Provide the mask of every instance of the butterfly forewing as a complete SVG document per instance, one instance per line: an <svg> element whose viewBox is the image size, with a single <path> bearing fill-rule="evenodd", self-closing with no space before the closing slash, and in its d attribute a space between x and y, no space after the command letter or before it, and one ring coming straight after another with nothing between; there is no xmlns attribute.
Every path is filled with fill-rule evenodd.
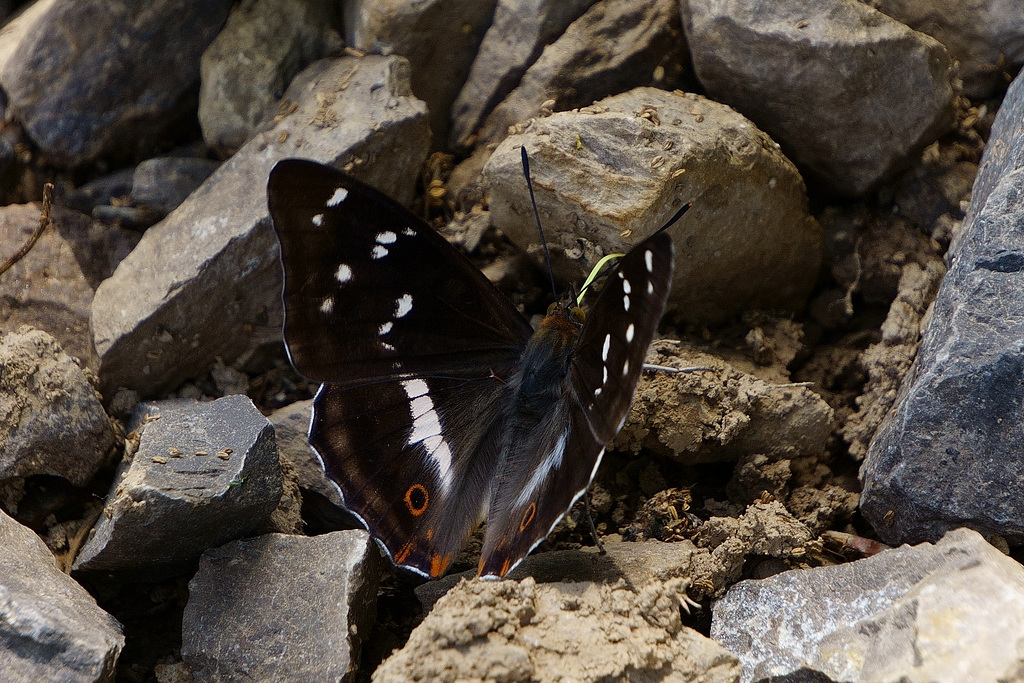
<svg viewBox="0 0 1024 683"><path fill-rule="evenodd" d="M673 247L668 235L661 233L643 241L624 256L607 280L575 342L563 392L564 398L539 426L499 464L497 486L492 486L491 505L480 566L481 576L503 576L544 539L590 485L608 443L618 433L630 408L646 355L664 309L671 284L673 267Z"/></svg>
<svg viewBox="0 0 1024 683"><path fill-rule="evenodd" d="M574 397L587 419L594 441L604 444L612 440L621 428L631 405L646 355L665 307L671 285L674 264L672 241L666 233L660 232L637 245L621 259L615 271L609 276L582 329L572 363Z"/></svg>
<svg viewBox="0 0 1024 683"><path fill-rule="evenodd" d="M314 162L284 159L272 169L267 189L270 211L281 245L285 274L285 338L292 362L299 371L313 380L350 385L427 373L472 378L514 361L532 331L528 323L471 262L416 216L386 196L344 174Z"/></svg>

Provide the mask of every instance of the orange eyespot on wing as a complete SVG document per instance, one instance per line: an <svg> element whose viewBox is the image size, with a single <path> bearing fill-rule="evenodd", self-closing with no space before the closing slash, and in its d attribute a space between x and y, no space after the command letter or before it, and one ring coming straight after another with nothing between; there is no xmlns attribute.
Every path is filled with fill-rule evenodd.
<svg viewBox="0 0 1024 683"><path fill-rule="evenodd" d="M404 501L409 512L414 516L420 516L425 512L429 505L429 495L426 488L422 484L416 483L409 487L404 496Z"/></svg>

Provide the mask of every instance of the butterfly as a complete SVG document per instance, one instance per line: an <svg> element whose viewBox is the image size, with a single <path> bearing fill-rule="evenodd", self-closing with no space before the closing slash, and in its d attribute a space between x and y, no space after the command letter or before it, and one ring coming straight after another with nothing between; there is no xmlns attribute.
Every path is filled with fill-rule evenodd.
<svg viewBox="0 0 1024 683"><path fill-rule="evenodd" d="M552 304L537 330L467 258L418 217L382 193L333 168L307 160L285 159L274 165L268 180L268 206L280 245L283 272L284 336L289 359L300 374L321 384L314 399L308 439L345 502L395 564L432 579L443 575L480 521L487 521L478 573L483 578L504 577L548 535L590 485L608 443L622 428L670 289L673 270L673 245L663 230L640 242L617 262L587 315L570 296Z"/></svg>

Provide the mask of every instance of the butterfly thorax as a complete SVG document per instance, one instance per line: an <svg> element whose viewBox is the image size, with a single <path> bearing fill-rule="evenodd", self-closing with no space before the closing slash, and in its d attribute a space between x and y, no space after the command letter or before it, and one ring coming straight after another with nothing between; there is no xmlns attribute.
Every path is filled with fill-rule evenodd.
<svg viewBox="0 0 1024 683"><path fill-rule="evenodd" d="M520 420L530 421L539 419L548 413L550 407L562 397L572 352L584 319L583 311L568 299L552 305L527 344L521 359L520 370L511 382L516 396L516 411Z"/></svg>

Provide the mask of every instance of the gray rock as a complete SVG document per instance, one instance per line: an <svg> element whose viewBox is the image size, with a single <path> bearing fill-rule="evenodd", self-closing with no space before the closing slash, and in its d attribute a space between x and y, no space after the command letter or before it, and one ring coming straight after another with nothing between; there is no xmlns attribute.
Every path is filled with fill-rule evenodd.
<svg viewBox="0 0 1024 683"><path fill-rule="evenodd" d="M10 99L10 106L44 154L64 166L74 166L107 154L131 154L150 145L181 107L183 97L198 83L200 55L225 23L231 1L185 2L166 0L141 4L86 0L48 3L20 17L16 28L6 27L0 51L0 83Z"/></svg>
<svg viewBox="0 0 1024 683"><path fill-rule="evenodd" d="M341 49L341 38L331 26L336 21L334 5L326 0L245 0L234 7L224 28L202 55L201 68L202 74L199 101L199 119L205 141L213 148L236 150L257 132L259 124L277 112L278 102L294 76L312 62Z"/></svg>
<svg viewBox="0 0 1024 683"><path fill-rule="evenodd" d="M1003 84L1003 71L1016 71L1024 62L1024 24L1021 20L1021 6L1004 0L977 0L967 3L957 0L873 0L874 7L914 29L932 36L944 45L959 64L958 70L963 82L964 93L971 98L984 98L992 96Z"/></svg>
<svg viewBox="0 0 1024 683"><path fill-rule="evenodd" d="M188 380L206 373L218 356L231 366L266 347L280 348L281 340L281 271L266 202L265 183L272 165L281 158L299 156L346 167L354 174L402 202L411 199L419 169L429 147L425 106L410 95L408 63L400 57L343 58L315 62L294 80L286 95L295 108L250 142L220 168L172 214L145 233L137 248L98 289L92 307L92 329L101 364L100 377L107 395L122 385L149 398Z"/></svg>
<svg viewBox="0 0 1024 683"><path fill-rule="evenodd" d="M190 157L156 157L141 162L134 170L131 194L134 201L162 215L166 215L175 209L219 167L220 163L210 159Z"/></svg>
<svg viewBox="0 0 1024 683"><path fill-rule="evenodd" d="M613 584L579 583L537 584L532 577L520 581L463 581L442 598L411 634L406 645L384 662L374 673L373 681L452 680L468 683L499 680L545 683L560 681L641 681L731 683L738 680L739 663L719 645L682 625L680 613L689 580L681 578L655 580L633 588L622 581Z"/></svg>
<svg viewBox="0 0 1024 683"><path fill-rule="evenodd" d="M328 479L316 454L308 442L308 431L311 417L312 399L297 402L276 411L267 418L274 426L281 459L290 462L297 474L300 488L315 492L338 507L343 509L343 502L337 486Z"/></svg>
<svg viewBox="0 0 1024 683"><path fill-rule="evenodd" d="M480 141L499 142L508 134L509 128L543 112L541 108L562 111L591 104L595 100L639 86L668 86L681 71L687 50L680 26L678 0L661 0L639 3L628 0L600 0L568 27L562 36L546 48L534 64L527 70L518 86L487 117L480 130Z"/></svg>
<svg viewBox="0 0 1024 683"><path fill-rule="evenodd" d="M430 126L438 146L447 139L452 104L466 79L479 46L493 16L496 0L419 0L413 3L406 0L350 0L343 7L346 43L353 48L368 52L402 55L410 61L412 75L412 92L427 103L430 119Z"/></svg>
<svg viewBox="0 0 1024 683"><path fill-rule="evenodd" d="M836 192L857 197L908 163L908 158L948 130L953 121L950 57L940 43L854 0L803 0L781 3L723 0L696 2L681 2L683 23L692 52L693 66L709 97L733 106L772 136L793 161L812 172Z"/></svg>
<svg viewBox="0 0 1024 683"><path fill-rule="evenodd" d="M0 615L0 679L8 683L35 683L39 681L65 681L69 683L97 683L113 681L115 667L124 643L121 625L112 617L98 607L95 600L77 583L57 569L53 555L35 534L0 511Z"/></svg>
<svg viewBox="0 0 1024 683"><path fill-rule="evenodd" d="M916 360L901 387L894 406L874 438L861 471L863 488L861 510L883 540L890 544L937 539L949 529L967 525L987 535L1002 535L1012 544L1024 542L1024 480L1019 476L1023 460L1019 426L1024 419L1024 361L1020 353L1020 341L1024 336L1024 208L1020 189L1024 180L1024 130L1019 126L1024 106L1024 77L1016 78L999 113L963 229L946 254L951 266L940 288Z"/></svg>
<svg viewBox="0 0 1024 683"><path fill-rule="evenodd" d="M90 307L96 286L112 273L117 265L139 241L139 235L132 231L100 224L77 212L54 208L51 214L53 225L44 230L29 252L0 277L0 333L15 331L24 324L46 331L59 341L66 353L79 359L83 366L94 372L100 368L89 328ZM39 225L41 207L37 204L0 206L0 261L6 260L26 244Z"/></svg>
<svg viewBox="0 0 1024 683"><path fill-rule="evenodd" d="M155 580L189 571L205 550L251 533L273 513L282 495L282 481L273 428L247 397L234 395L206 403L180 400L142 404L138 410L145 416L135 457L118 469L102 515L74 564L75 571L131 571L133 577Z"/></svg>
<svg viewBox="0 0 1024 683"><path fill-rule="evenodd" d="M487 114L517 86L527 68L536 61L544 47L562 34L565 29L597 0L498 0L492 22L480 45L466 81L452 106L451 143L453 147L469 146L470 139Z"/></svg>
<svg viewBox="0 0 1024 683"><path fill-rule="evenodd" d="M183 616L182 657L192 670L195 683L230 680L277 681L352 681L357 671L361 643L374 624L380 555L365 531L343 531L312 537L271 534L222 546L204 553L197 573L189 584L189 599Z"/></svg>
<svg viewBox="0 0 1024 683"><path fill-rule="evenodd" d="M58 205L64 205L84 214L90 214L95 207L103 205L110 205L115 198L119 200L132 194L134 168L124 168L112 172L95 179L67 193L65 197L61 198L59 193L55 199Z"/></svg>
<svg viewBox="0 0 1024 683"><path fill-rule="evenodd" d="M711 636L743 662L743 682L815 672L825 680L886 682L1019 680L1024 657L1012 644L1024 640L1024 569L968 529L949 532L938 544L904 547L844 565L785 572L761 581L743 581L733 586L714 606Z"/></svg>
<svg viewBox="0 0 1024 683"><path fill-rule="evenodd" d="M622 251L660 227L688 200L695 205L670 231L676 245L676 266L669 306L688 321L718 321L752 308L799 309L815 283L822 255L822 231L808 212L804 184L796 170L765 134L732 110L695 95L681 95L650 88L637 88L576 112L557 113L534 121L524 134L509 137L494 151L483 172L491 188L491 221L524 249L537 242L537 230L521 170L520 147L528 149L538 204L557 272L568 280L580 283L603 254Z"/></svg>
<svg viewBox="0 0 1024 683"><path fill-rule="evenodd" d="M63 353L58 343L47 333L25 327L0 338L0 438L0 480L42 474L59 476L78 486L87 484L100 467L111 461L117 440L113 427L104 410L94 385L95 379L86 374L76 360Z"/></svg>

